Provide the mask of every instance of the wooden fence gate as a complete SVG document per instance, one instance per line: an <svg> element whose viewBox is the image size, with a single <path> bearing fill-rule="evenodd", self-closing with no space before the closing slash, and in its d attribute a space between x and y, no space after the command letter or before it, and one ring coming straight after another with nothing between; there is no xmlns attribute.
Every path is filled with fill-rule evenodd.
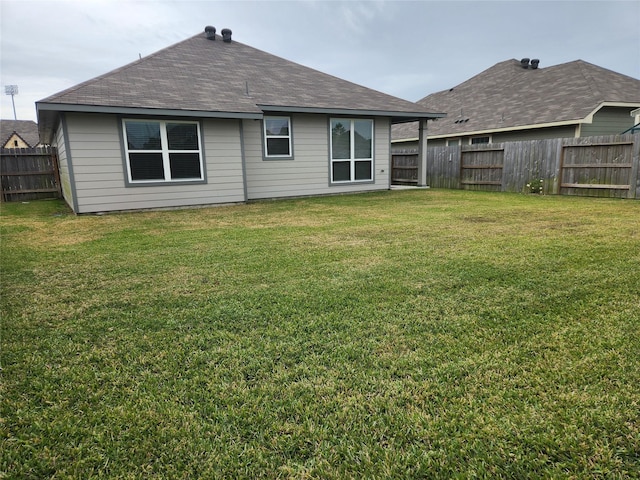
<svg viewBox="0 0 640 480"><path fill-rule="evenodd" d="M49 198L59 198L61 193L56 150L52 147L35 147L37 148L0 149L0 170L1 198L2 202L21 201Z"/></svg>
<svg viewBox="0 0 640 480"><path fill-rule="evenodd" d="M461 184L464 189L477 190L501 191L502 185L504 158L504 148L481 145L468 150L466 146L462 148L461 155Z"/></svg>
<svg viewBox="0 0 640 480"><path fill-rule="evenodd" d="M399 153L392 155L392 166L391 170L392 176L392 183L396 185L416 185L418 181L418 166L417 162L418 154L411 151L408 151L403 153Z"/></svg>

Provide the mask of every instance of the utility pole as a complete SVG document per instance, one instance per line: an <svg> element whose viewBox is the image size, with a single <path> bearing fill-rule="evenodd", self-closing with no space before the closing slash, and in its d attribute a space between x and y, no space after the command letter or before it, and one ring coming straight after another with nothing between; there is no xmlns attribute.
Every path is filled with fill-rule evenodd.
<svg viewBox="0 0 640 480"><path fill-rule="evenodd" d="M14 115L14 120L17 120L15 105L14 99L14 95L18 95L18 85L6 85L5 88L5 94L7 95L11 95Z"/></svg>

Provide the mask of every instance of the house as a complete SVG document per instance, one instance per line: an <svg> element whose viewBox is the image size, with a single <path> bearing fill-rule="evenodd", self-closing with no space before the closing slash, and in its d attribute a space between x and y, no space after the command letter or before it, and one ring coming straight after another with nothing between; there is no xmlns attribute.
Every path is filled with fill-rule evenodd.
<svg viewBox="0 0 640 480"><path fill-rule="evenodd" d="M76 213L83 213L243 202L258 199L368 191L390 189L390 137L392 124L409 121L424 123L443 114L429 113L412 103L335 77L292 62L232 40L232 31L224 28L218 36L214 27L205 27L205 32L110 72L36 102L41 139L57 145L63 196Z"/></svg>
<svg viewBox="0 0 640 480"><path fill-rule="evenodd" d="M29 148L39 146L40 144L37 124L33 121L17 120L3 120L0 120L0 141L3 148Z"/></svg>
<svg viewBox="0 0 640 480"><path fill-rule="evenodd" d="M417 103L427 110L445 112L449 115L442 121L430 122L427 137L430 146L484 143L500 143L509 141L619 134L634 126L630 112L640 107L640 80L611 71L581 60L548 67L540 68L539 61L526 59L510 60L499 63L455 87L426 96ZM416 123L393 126L392 141L394 150L416 148L418 141L418 128Z"/></svg>

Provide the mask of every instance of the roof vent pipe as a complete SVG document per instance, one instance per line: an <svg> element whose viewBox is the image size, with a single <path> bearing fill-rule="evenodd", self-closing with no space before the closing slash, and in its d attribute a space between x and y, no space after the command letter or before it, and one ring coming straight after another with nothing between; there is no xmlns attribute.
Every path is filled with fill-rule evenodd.
<svg viewBox="0 0 640 480"><path fill-rule="evenodd" d="M539 59L532 59L531 62L531 68L533 69L537 69L540 61Z"/></svg>
<svg viewBox="0 0 640 480"><path fill-rule="evenodd" d="M529 65L530 58L522 58L520 62L521 63L521 67L525 69L528 69Z"/></svg>
<svg viewBox="0 0 640 480"><path fill-rule="evenodd" d="M221 32L223 39L223 41L227 43L231 43L231 38L232 32L230 29L226 28L224 30L223 28Z"/></svg>
<svg viewBox="0 0 640 480"><path fill-rule="evenodd" d="M205 29L206 38L210 40L211 40L215 41L216 35L215 37L216 32L216 28L212 26L206 26Z"/></svg>

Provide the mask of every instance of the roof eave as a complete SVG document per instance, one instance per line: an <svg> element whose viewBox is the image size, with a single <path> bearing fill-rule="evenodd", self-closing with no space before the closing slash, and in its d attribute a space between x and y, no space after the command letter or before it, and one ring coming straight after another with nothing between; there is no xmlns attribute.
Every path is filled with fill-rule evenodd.
<svg viewBox="0 0 640 480"><path fill-rule="evenodd" d="M47 145L52 143L54 132L57 126L58 118L58 112L50 110L40 110L38 107L38 103L36 103L36 107L38 124L38 131L40 143Z"/></svg>
<svg viewBox="0 0 640 480"><path fill-rule="evenodd" d="M53 132L57 123L57 117L59 113L98 113L126 115L162 116L175 117L208 118L249 119L261 119L263 116L261 112L238 112L216 111L205 111L170 109L154 108L128 107L96 105L85 105L45 102L36 102L36 106L40 136L40 141L44 143L51 143L53 136Z"/></svg>
<svg viewBox="0 0 640 480"><path fill-rule="evenodd" d="M355 109L328 107L310 107L290 106L268 105L258 104L259 108L266 112L299 113L342 115L374 116L389 117L392 119L392 123L407 123L422 120L426 120L446 117L447 113L415 112L404 112L393 110Z"/></svg>
<svg viewBox="0 0 640 480"><path fill-rule="evenodd" d="M59 103L37 102L36 107L37 111L73 112L90 113L105 113L114 114L137 115L171 116L186 117L221 118L248 119L258 119L262 118L262 113L255 111L251 112L247 111L211 111L189 110L157 108L131 107L95 105L83 105Z"/></svg>

